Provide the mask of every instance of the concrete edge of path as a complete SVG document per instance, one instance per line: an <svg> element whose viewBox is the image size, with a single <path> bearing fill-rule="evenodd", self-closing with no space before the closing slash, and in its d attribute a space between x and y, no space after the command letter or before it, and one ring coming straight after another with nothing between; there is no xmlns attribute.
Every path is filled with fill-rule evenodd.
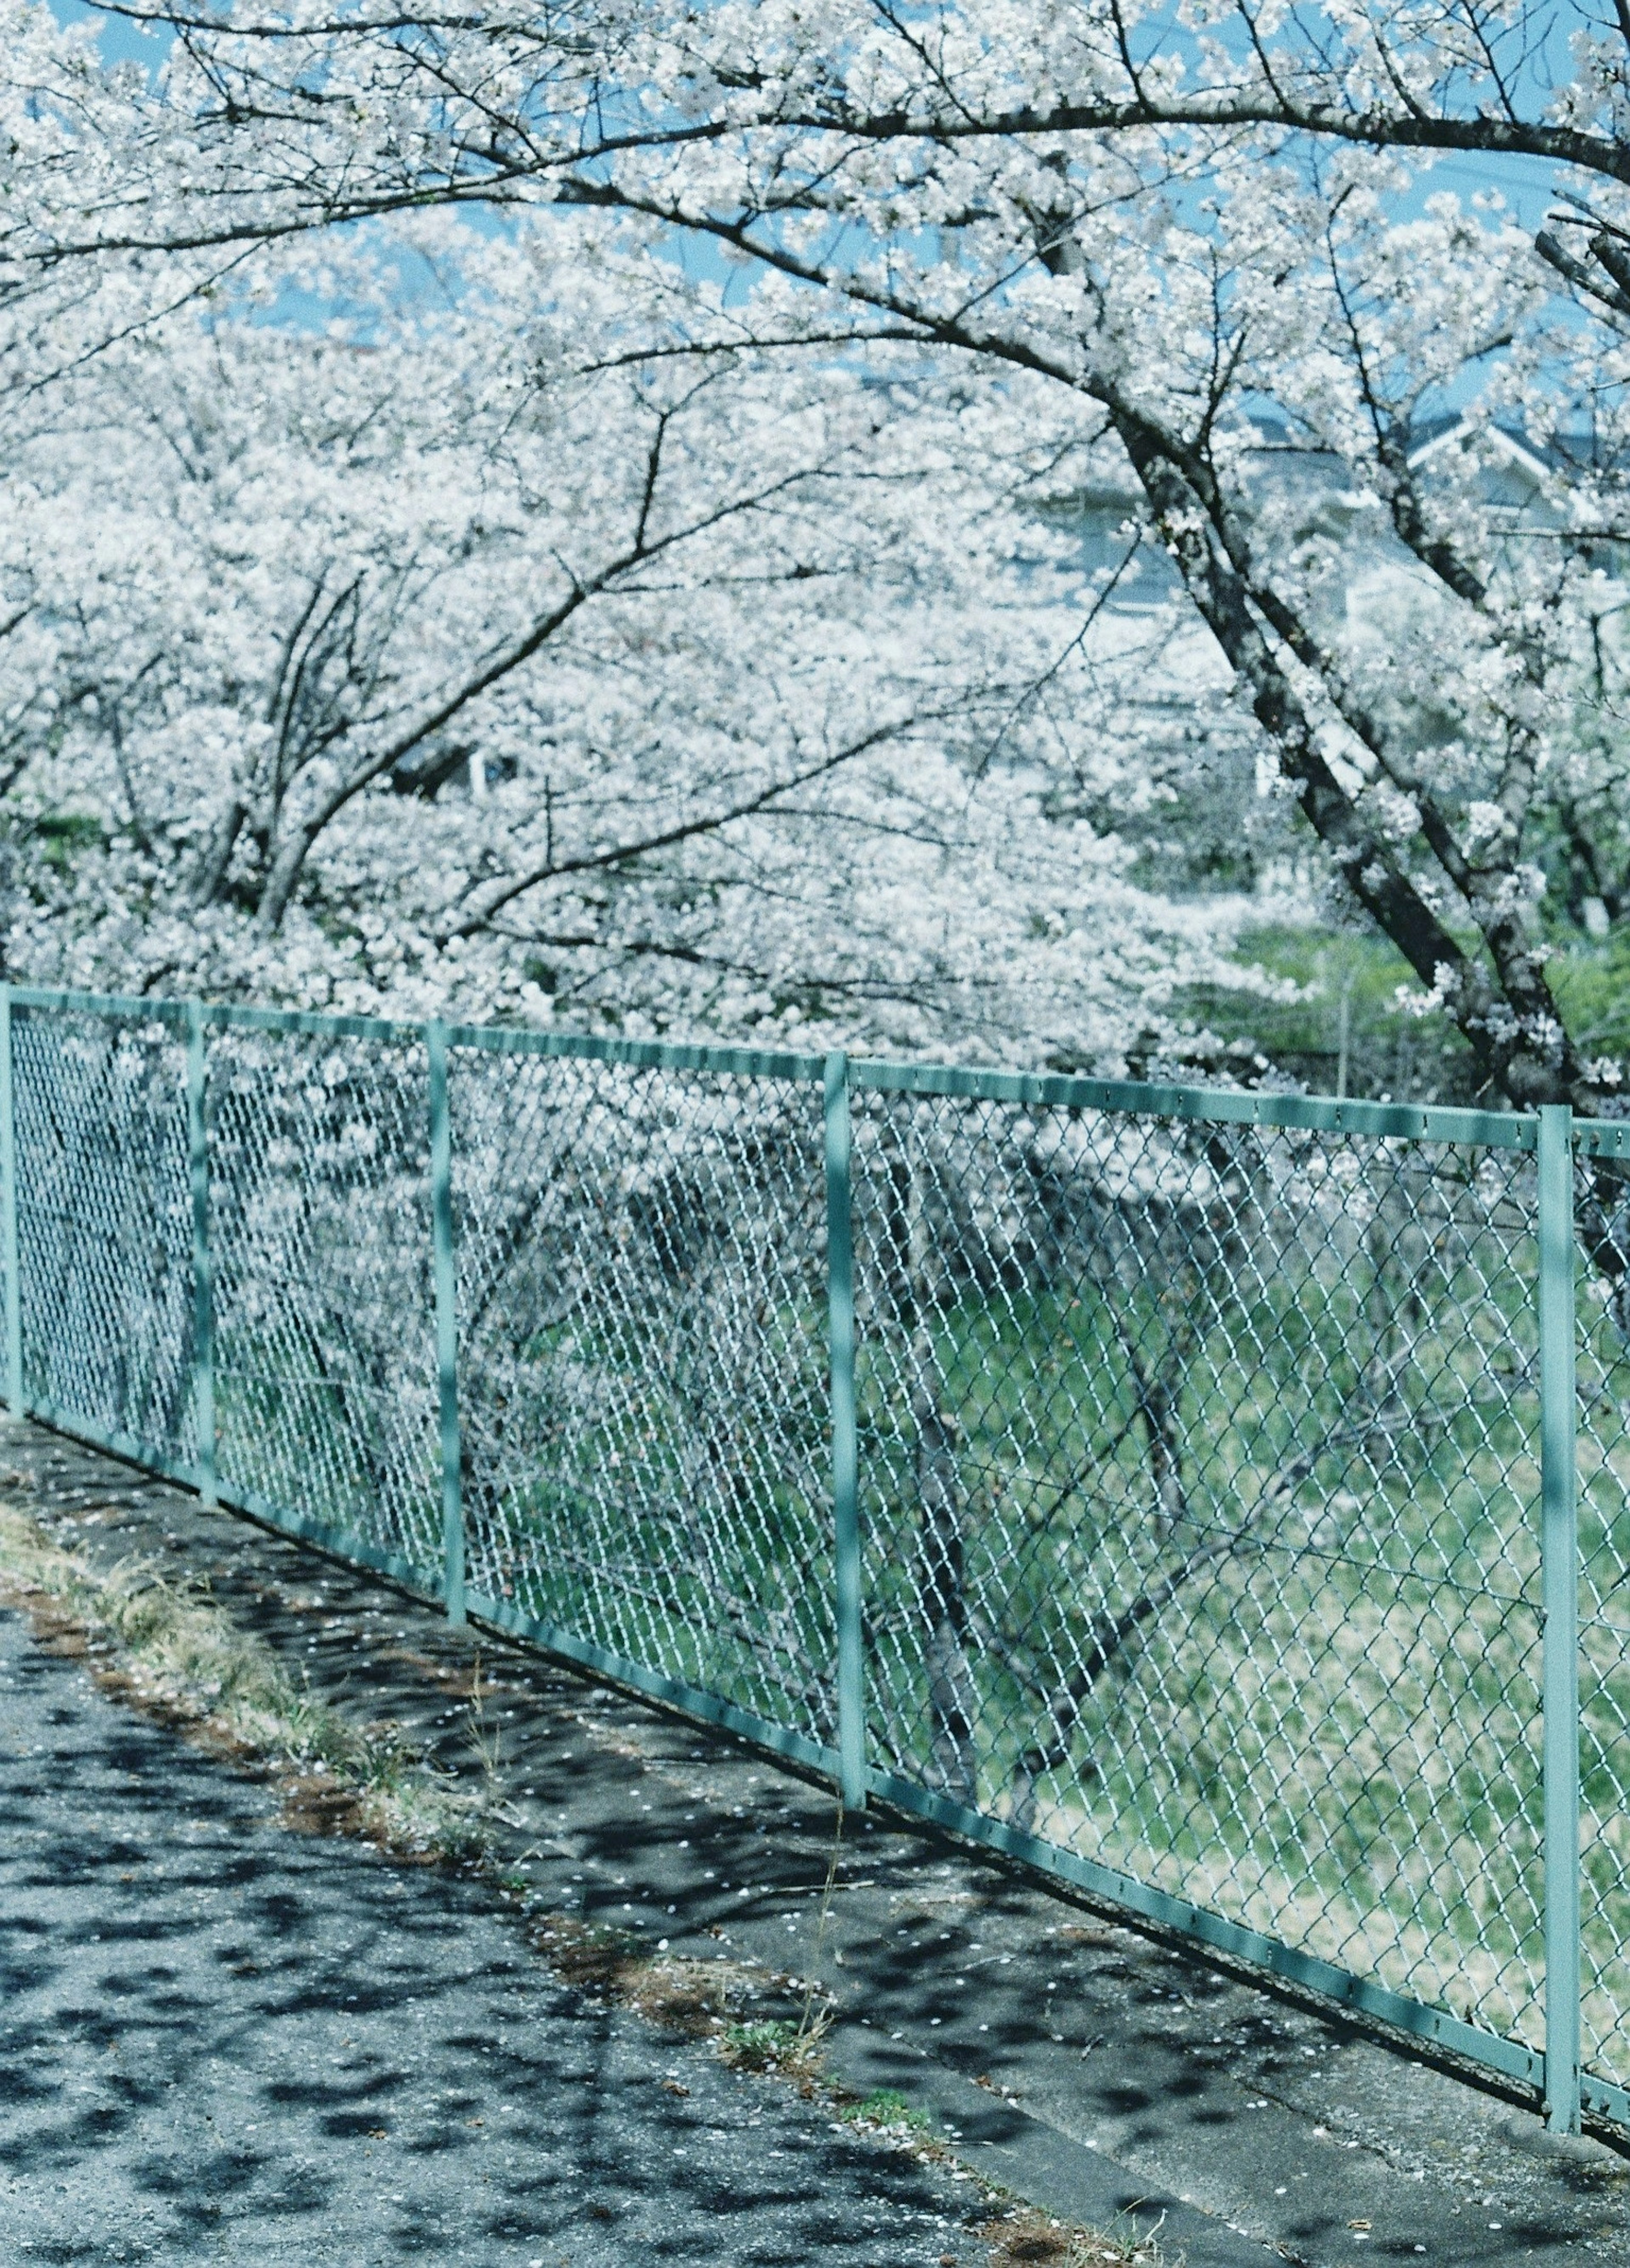
<svg viewBox="0 0 1630 2268"><path fill-rule="evenodd" d="M918 2107L955 2134L948 2146L957 2160L1025 2203L1107 2235L1154 2240L1188 2268L1263 2268L1284 2254L1235 2229L1209 2213L1144 2183L1110 2155L1084 2146L1020 2107L1004 2101L914 2047L919 2075L912 2089ZM853 2017L838 2016L823 2040L826 2064L835 2078L861 2097L878 2088L898 2086L897 2058L881 2056L877 2033Z"/></svg>

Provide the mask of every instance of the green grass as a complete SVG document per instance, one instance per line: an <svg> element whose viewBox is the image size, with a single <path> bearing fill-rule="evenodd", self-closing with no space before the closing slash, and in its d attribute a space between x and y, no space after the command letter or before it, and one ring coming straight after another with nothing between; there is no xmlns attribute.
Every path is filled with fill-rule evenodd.
<svg viewBox="0 0 1630 2268"><path fill-rule="evenodd" d="M1419 1014L1400 1004L1399 992L1419 998L1424 990L1412 968L1389 942L1371 933L1265 924L1242 932L1235 956L1242 966L1296 988L1299 998L1258 999L1246 991L1219 986L1194 986L1180 998L1178 1012L1195 1033L1208 1032L1235 1056L1255 1050L1316 1092L1334 1092L1338 1079L1341 999L1348 998L1347 1094L1358 1097L1486 1103L1469 1049L1442 1013ZM1567 1028L1583 1054L1613 1057L1630 1073L1630 931L1622 929L1598 944L1569 928L1551 938L1550 982Z"/></svg>
<svg viewBox="0 0 1630 2268"><path fill-rule="evenodd" d="M926 2112L910 2103L907 2098L896 2088L876 2088L859 2100L841 2105L838 2116L853 2123L872 2124L892 2129L905 2129L914 2133L926 2134L932 2131L933 2122Z"/></svg>
<svg viewBox="0 0 1630 2268"><path fill-rule="evenodd" d="M1600 944L1572 943L1549 966L1553 988L1570 1034L1582 1050L1589 1055L1605 1055L1619 1060L1630 1074L1630 930L1621 928Z"/></svg>
<svg viewBox="0 0 1630 2268"><path fill-rule="evenodd" d="M1069 1737L1034 1784L1035 1826L1051 1840L1500 2029L1533 2030L1538 1830L1537 1429L1530 1261L1522 1243L1402 1255L1408 1237L1383 1213L1371 1246L1235 1256L1232 1278L1252 1296L1218 1296L1219 1267L1174 1251L1135 1281L1059 1296L972 1300L936 1318L933 1363L955 1412L964 1590L973 1607L980 1808L1011 1816L1024 1756L1105 1616L1121 1613L1173 1563L1126 1345L1171 1389L1191 1535L1243 1534L1179 1589L1077 1699ZM860 1380L874 1711L904 1770L932 1783L914 1412L881 1359ZM1390 1431L1342 1439L1379 1390ZM1381 1390L1374 1364L1390 1347Z"/></svg>
<svg viewBox="0 0 1630 2268"><path fill-rule="evenodd" d="M1339 1081L1340 1002L1345 991L1348 1001L1347 1094L1468 1101L1477 1084L1470 1051L1442 1014L1419 1017L1399 1005L1400 989L1418 997L1423 989L1411 967L1386 940L1364 933L1265 924L1241 932L1235 957L1243 966L1297 988L1301 997L1287 999L1257 998L1245 991L1214 986L1193 987L1180 998L1179 1012L1198 1031L1208 1031L1232 1050L1256 1051L1316 1092L1333 1093Z"/></svg>
<svg viewBox="0 0 1630 2268"><path fill-rule="evenodd" d="M726 2022L716 2037L716 2050L722 2059L736 2069L761 2073L777 2073L793 2079L812 2081L821 2073L821 2044L830 2020L824 2011L811 2022L802 2023L790 2020L753 2019Z"/></svg>
<svg viewBox="0 0 1630 2268"><path fill-rule="evenodd" d="M829 1738L830 1726L811 1722L808 1690L833 1655L823 1313L791 1301L758 1311L755 1360L734 1380L705 1314L697 1318L685 1373L670 1376L641 1359L645 1345L668 1344L674 1329L659 1284L638 1286L626 1318L580 1314L489 1363L478 1344L467 1357L466 1435L481 1473L503 1474L504 1535L494 1538L498 1587L517 1607L779 1723Z"/></svg>

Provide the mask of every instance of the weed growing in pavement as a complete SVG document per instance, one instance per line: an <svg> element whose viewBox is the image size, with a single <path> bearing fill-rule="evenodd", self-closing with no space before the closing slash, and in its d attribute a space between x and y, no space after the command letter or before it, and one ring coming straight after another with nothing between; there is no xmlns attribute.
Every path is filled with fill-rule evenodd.
<svg viewBox="0 0 1630 2268"><path fill-rule="evenodd" d="M811 2022L763 2019L726 2024L719 2036L717 2050L722 2060L739 2069L781 2075L795 2082L812 2086L822 2077L820 2045L830 2019L824 2011Z"/></svg>
<svg viewBox="0 0 1630 2268"><path fill-rule="evenodd" d="M905 2096L895 2089L878 2088L858 2100L841 2105L837 2116L854 2124L899 2135L928 2134L932 2129L928 2114L911 2104Z"/></svg>
<svg viewBox="0 0 1630 2268"><path fill-rule="evenodd" d="M351 1724L294 1678L266 1645L237 1627L199 1583L176 1580L147 1560L129 1559L104 1572L85 1557L52 1542L32 1518L0 1505L0 1593L30 1612L48 1637L82 1643L106 1680L116 1679L134 1703L159 1710L238 1756L261 1758L294 1775L289 1807L296 1824L350 1826L405 1853L441 1858L478 1858L488 1842L483 1801L444 1786L395 1726Z"/></svg>
<svg viewBox="0 0 1630 2268"><path fill-rule="evenodd" d="M495 1809L503 1800L501 1730L497 1724L489 1724L486 1713L479 1645L475 1651L470 1694L468 1737L481 1775L486 1805Z"/></svg>
<svg viewBox="0 0 1630 2268"><path fill-rule="evenodd" d="M800 2034L810 2028L815 1995L820 1987L819 1972L843 1843L845 1822L844 1808L841 1797L837 1808L832 1847L818 1911L816 1931L800 2025ZM820 2029L823 2030L829 2017L820 2019Z"/></svg>

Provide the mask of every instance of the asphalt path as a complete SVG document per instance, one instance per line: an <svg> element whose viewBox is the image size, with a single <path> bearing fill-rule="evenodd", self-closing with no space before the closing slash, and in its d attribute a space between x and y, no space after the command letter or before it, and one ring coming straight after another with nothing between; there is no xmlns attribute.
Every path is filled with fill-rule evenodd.
<svg viewBox="0 0 1630 2268"><path fill-rule="evenodd" d="M838 2126L779 2084L743 2075L552 1978L481 1885L441 1869L401 1866L361 1844L300 1834L280 1823L276 1793L100 1693L84 1663L42 1650L14 1614L0 1613L0 2262L229 2262L235 2268L353 2268L423 2260L487 2268L579 2268L666 2262L895 2268L983 2261L974 2190Z"/></svg>
<svg viewBox="0 0 1630 2268"><path fill-rule="evenodd" d="M1547 2134L1532 2110L1409 2057L1324 2004L1303 2003L1127 1924L878 1810L838 1827L830 1793L740 1743L586 1681L558 1662L464 1628L374 1580L35 1426L0 1421L0 1480L58 1541L107 1570L135 1557L205 1584L233 1621L352 1722L389 1720L445 1774L498 1776L504 1808L493 1824L497 1863L527 1881L537 1913L609 1925L633 1941L818 1977L833 1997L826 2069L854 2093L897 2088L969 2167L1088 2227L1159 2230L1162 2254L1195 2268L1262 2268L1286 2257L1315 2268L1521 2268L1545 2259L1630 2268L1630 2146ZM911 2259L858 2161L853 2194L867 2200L845 2261ZM493 2257L548 2263L601 2257L541 2242ZM926 2256L982 2264L985 2251L950 2228ZM7 2122L0 2114L0 2238L4 2233ZM491 1889L472 1903L504 1938ZM937 2207L954 2223L968 2191L955 2188ZM661 2257L636 2236L611 2257ZM8 1754L0 1691L0 1768ZM358 1855L370 1884L380 1862Z"/></svg>

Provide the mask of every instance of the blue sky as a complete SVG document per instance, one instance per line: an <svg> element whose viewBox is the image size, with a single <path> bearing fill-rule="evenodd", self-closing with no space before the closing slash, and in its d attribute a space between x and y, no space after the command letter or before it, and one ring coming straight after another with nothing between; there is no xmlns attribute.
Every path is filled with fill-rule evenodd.
<svg viewBox="0 0 1630 2268"><path fill-rule="evenodd" d="M1557 193L1555 170L1536 160L1516 158L1495 160L1452 154L1437 158L1421 172L1415 194L1404 201L1404 210L1437 190L1450 189L1468 200L1477 193L1497 188L1513 217L1530 232L1538 229ZM65 25L100 18L100 48L108 61L135 61L149 70L159 64L168 45L168 34L148 35L122 18L105 16L87 0L49 0L55 15ZM1544 102L1546 79L1565 77L1569 69L1568 43L1572 33L1586 20L1582 10L1570 3L1553 9L1546 35L1527 73L1537 107ZM741 287L747 283L740 264L726 258L712 240L696 237L675 250L686 271L695 276ZM301 324L321 319L316 306L293 298L280 310L280 319Z"/></svg>

